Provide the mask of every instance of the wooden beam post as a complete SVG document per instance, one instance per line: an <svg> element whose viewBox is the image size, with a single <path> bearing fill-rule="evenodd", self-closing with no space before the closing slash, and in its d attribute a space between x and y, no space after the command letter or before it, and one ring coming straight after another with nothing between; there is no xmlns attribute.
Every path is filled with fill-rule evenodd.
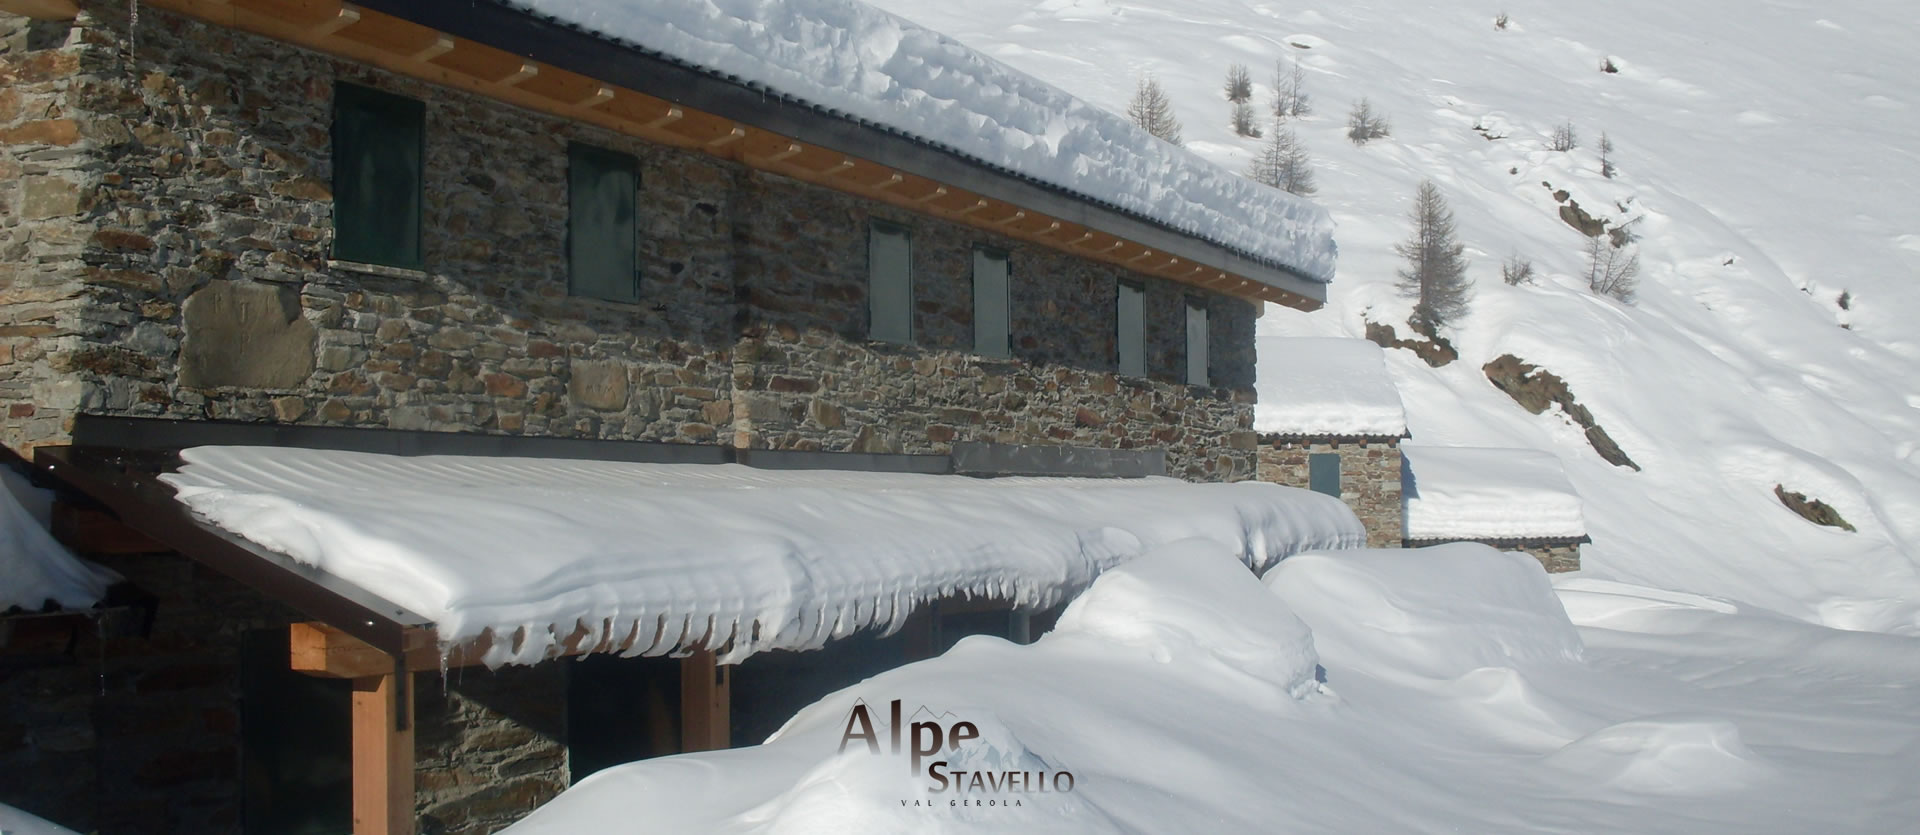
<svg viewBox="0 0 1920 835"><path fill-rule="evenodd" d="M702 649L683 659L681 668L682 732L682 752L726 749L730 747L730 667L716 664L715 652Z"/></svg>
<svg viewBox="0 0 1920 835"><path fill-rule="evenodd" d="M395 673L353 679L352 693L352 798L355 835L413 835L415 822L415 762L412 681L405 682L404 692L398 692L402 683Z"/></svg>

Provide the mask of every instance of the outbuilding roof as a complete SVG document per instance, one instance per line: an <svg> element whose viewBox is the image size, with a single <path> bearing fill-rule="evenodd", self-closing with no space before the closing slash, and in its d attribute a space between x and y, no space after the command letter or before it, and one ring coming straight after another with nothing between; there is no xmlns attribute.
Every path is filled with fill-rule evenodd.
<svg viewBox="0 0 1920 835"><path fill-rule="evenodd" d="M1401 447L1404 463L1402 493L1405 510L1405 539L1412 541L1457 540L1579 540L1587 535L1581 499L1567 478L1559 459L1548 453L1525 449L1420 446L1410 444Z"/></svg>
<svg viewBox="0 0 1920 835"><path fill-rule="evenodd" d="M1377 437L1398 438L1407 433L1405 412L1397 390L1387 370L1383 350L1371 341L1354 338L1319 338L1262 336L1257 339L1258 356L1254 431L1289 436Z"/></svg>

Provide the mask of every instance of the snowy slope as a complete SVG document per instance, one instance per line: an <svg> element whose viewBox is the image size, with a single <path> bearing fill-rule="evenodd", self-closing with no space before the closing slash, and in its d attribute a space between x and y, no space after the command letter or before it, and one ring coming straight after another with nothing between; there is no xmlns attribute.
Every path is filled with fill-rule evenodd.
<svg viewBox="0 0 1920 835"><path fill-rule="evenodd" d="M1399 349L1388 353L1415 439L1422 444L1535 448L1559 456L1584 500L1593 543L1584 551L1588 575L1724 596L1838 627L1920 633L1920 340L1910 324L1920 307L1920 163L1909 139L1920 132L1920 56L1907 43L1920 29L1917 7L1889 0L1855 3L1624 0L1602 5L1523 0L1483 6L1366 0L1323 6L1245 1L975 0L966 4L880 0L877 5L938 30L1094 103L1122 111L1140 73L1154 72L1173 94L1191 150L1239 168L1260 145L1231 135L1220 84L1230 61L1252 66L1262 104L1275 58L1299 58L1318 112L1296 126L1315 161L1321 200L1339 223L1340 268L1327 309L1314 315L1271 309L1262 331L1290 335L1361 335L1364 317L1401 327L1409 306L1391 287L1410 197L1421 178L1433 178L1454 207L1479 291L1471 316L1450 336L1463 358L1437 370ZM1533 416L1489 384L1480 365L1507 353L1557 374L1643 471L1607 465L1557 410ZM1634 223L1644 270L1637 306L1596 298L1585 289L1584 237L1559 219L1559 205L1544 181L1604 219ZM1392 120L1393 136L1357 149L1343 138L1346 107L1363 95ZM1830 503L1858 532L1815 526L1781 506L1775 484ZM1543 276L1537 285L1510 289L1499 280L1499 263L1512 252L1531 258ZM1569 154L1546 150L1551 129L1571 119L1583 143ZM1602 179L1594 148L1603 129L1615 143L1619 178ZM1492 25L1502 7L1512 18L1505 32Z"/></svg>

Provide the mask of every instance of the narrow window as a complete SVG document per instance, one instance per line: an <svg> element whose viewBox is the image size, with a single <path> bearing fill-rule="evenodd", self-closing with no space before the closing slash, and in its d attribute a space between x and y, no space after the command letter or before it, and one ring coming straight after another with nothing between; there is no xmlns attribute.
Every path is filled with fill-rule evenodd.
<svg viewBox="0 0 1920 835"><path fill-rule="evenodd" d="M1309 457L1309 489L1338 498L1341 494L1340 453L1312 453Z"/></svg>
<svg viewBox="0 0 1920 835"><path fill-rule="evenodd" d="M1010 356L1009 299L1009 260L1006 253L984 248L974 248L973 253L973 290L974 352L981 356L1004 359Z"/></svg>
<svg viewBox="0 0 1920 835"><path fill-rule="evenodd" d="M1117 283L1117 338L1118 370L1120 374L1130 376L1145 376L1145 341L1144 288L1140 285L1124 281Z"/></svg>
<svg viewBox="0 0 1920 835"><path fill-rule="evenodd" d="M1186 382L1192 385L1209 386L1208 313L1204 299L1188 297L1186 307Z"/></svg>
<svg viewBox="0 0 1920 835"><path fill-rule="evenodd" d="M333 258L340 260L412 269L424 268L421 242L425 111L423 102L356 85L337 82L335 89L332 134L334 213Z"/></svg>
<svg viewBox="0 0 1920 835"><path fill-rule="evenodd" d="M636 239L636 197L638 185L638 161L631 155L577 143L569 146L569 228L568 232L569 294L617 302L638 302L640 294Z"/></svg>
<svg viewBox="0 0 1920 835"><path fill-rule="evenodd" d="M912 341L911 239L908 230L902 227L874 220L870 226L869 253L869 339L906 344Z"/></svg>

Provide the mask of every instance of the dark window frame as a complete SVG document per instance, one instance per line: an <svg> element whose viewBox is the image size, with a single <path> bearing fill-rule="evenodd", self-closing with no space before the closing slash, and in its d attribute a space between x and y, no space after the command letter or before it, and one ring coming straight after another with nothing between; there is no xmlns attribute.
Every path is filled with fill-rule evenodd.
<svg viewBox="0 0 1920 835"><path fill-rule="evenodd" d="M876 218L868 220L867 319L866 335L869 340L908 345L915 344L917 333L914 318L915 280L913 265L913 229L907 225ZM879 317L878 296L875 292L878 267L873 256L877 232L899 236L904 240L906 250L904 284L904 304L900 314L904 320L904 335L897 339L876 335L875 324Z"/></svg>
<svg viewBox="0 0 1920 835"><path fill-rule="evenodd" d="M1186 353L1184 374L1188 385L1210 386L1212 378L1211 353L1211 313L1206 297L1194 295L1187 295L1183 309ZM1193 351L1195 347L1194 320L1195 311L1199 314L1200 330L1198 345L1201 354L1200 379L1194 379Z"/></svg>
<svg viewBox="0 0 1920 835"><path fill-rule="evenodd" d="M643 293L640 253L639 192L641 185L639 160L636 155L586 143L570 142L568 146L568 220L566 232L566 245L568 264L567 287L569 296L616 303L635 304L641 301ZM586 165L601 165L604 171L623 173L631 180L627 196L628 227L622 235L616 231L615 237L624 237L630 256L630 275L625 279L624 294L606 291L615 284L609 280L605 288L584 286L582 278L582 258L577 246L581 244L581 202L584 198L577 188L580 169Z"/></svg>
<svg viewBox="0 0 1920 835"><path fill-rule="evenodd" d="M422 100L348 82L335 81L329 147L332 158L333 234L330 257L335 260L414 270L425 269L424 234L426 159L426 105ZM375 141L385 148L406 150L397 144L359 135L356 116L372 122L380 119L403 120L412 124L384 123L385 130L413 129L413 170L408 172L406 158L395 159L390 153L362 153L356 142ZM412 175L411 213L403 206L384 205L378 195L398 195L407 185L394 186L394 181ZM370 158L374 171L361 170ZM357 216L364 211L371 216L363 220Z"/></svg>
<svg viewBox="0 0 1920 835"><path fill-rule="evenodd" d="M1336 452L1309 453L1308 489L1338 498L1342 495L1341 454ZM1331 485L1325 482L1325 478L1331 478ZM1328 465L1331 469L1329 474L1326 468Z"/></svg>
<svg viewBox="0 0 1920 835"><path fill-rule="evenodd" d="M971 249L974 354L995 359L1012 359L1012 286L1013 278L1011 253L1005 249L976 243ZM1003 272L1000 296L1001 320L1004 327L1003 342L992 351L983 351L980 343L981 325L982 296L979 285L979 263L982 256L997 260L1002 264Z"/></svg>
<svg viewBox="0 0 1920 835"><path fill-rule="evenodd" d="M1117 374L1132 377L1146 377L1149 372L1147 356L1148 339L1147 288L1144 282L1119 277L1115 282L1115 309L1114 324L1115 342L1114 361ZM1138 319L1135 330L1138 336L1139 354L1139 366L1137 370L1128 370L1126 363L1127 353L1125 349L1129 323L1123 320L1126 314L1123 302L1125 292L1129 290L1137 294L1139 301Z"/></svg>

